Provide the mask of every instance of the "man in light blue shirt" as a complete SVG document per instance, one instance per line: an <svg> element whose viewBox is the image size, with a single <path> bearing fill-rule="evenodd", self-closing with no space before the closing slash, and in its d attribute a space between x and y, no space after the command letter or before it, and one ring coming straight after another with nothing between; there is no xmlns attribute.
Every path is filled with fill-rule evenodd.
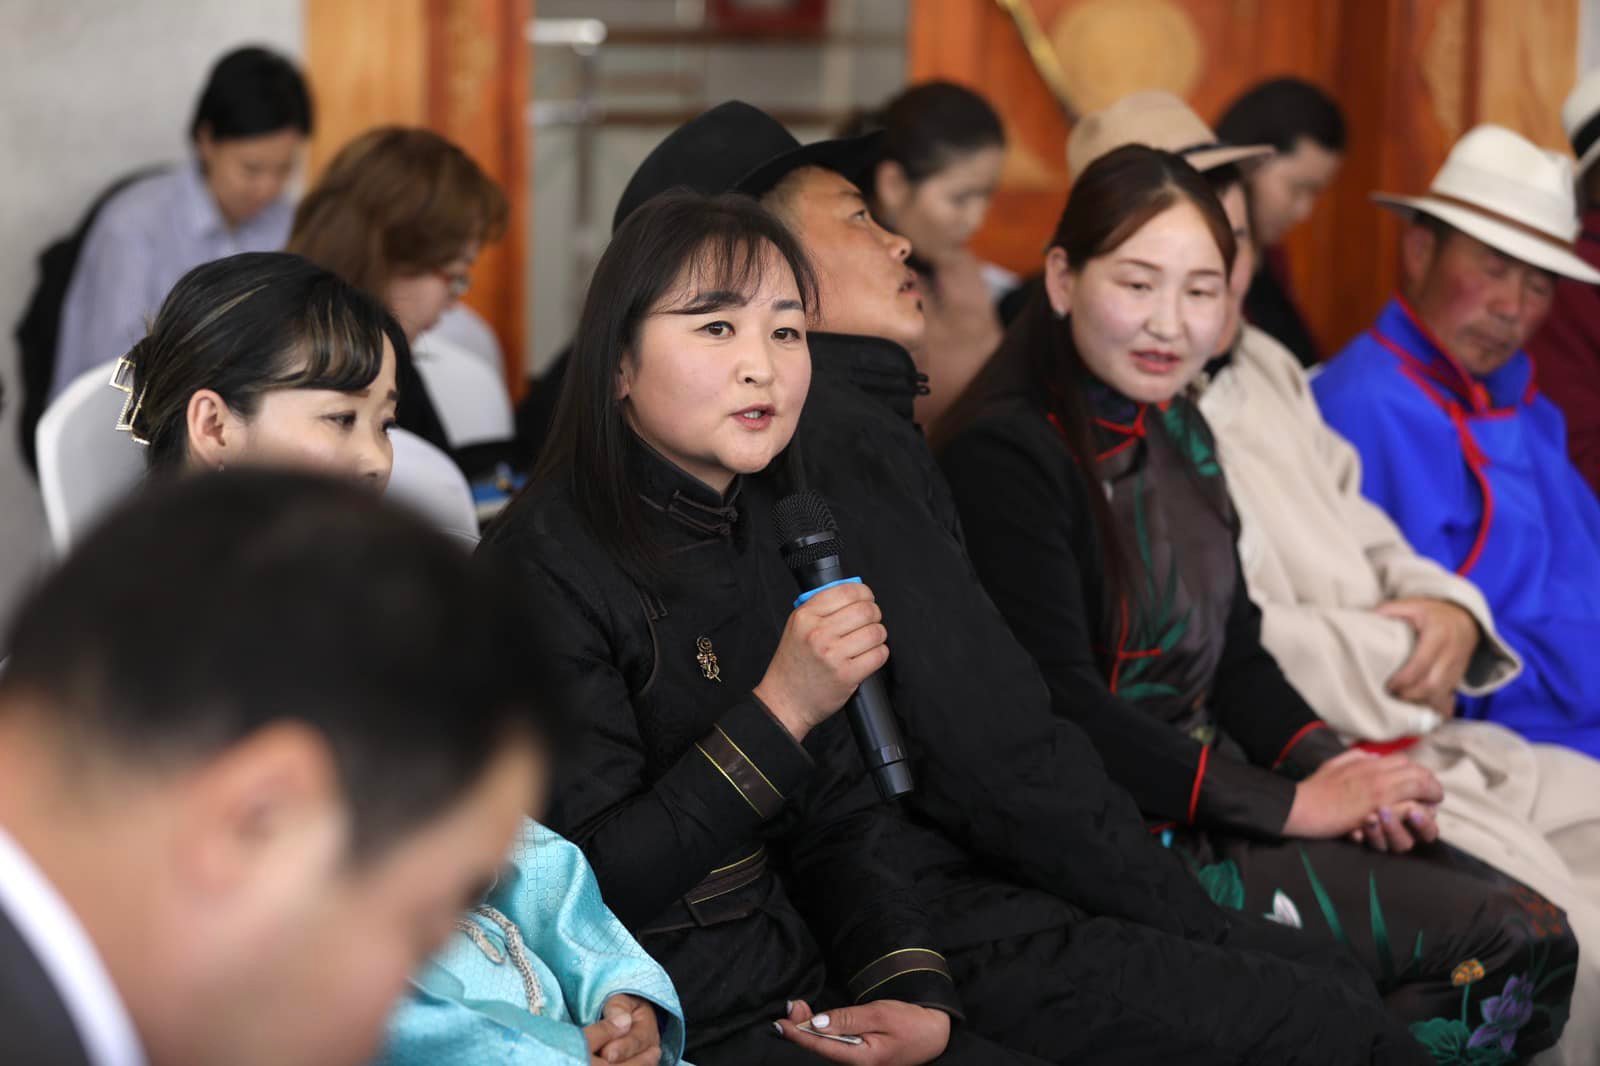
<svg viewBox="0 0 1600 1066"><path fill-rule="evenodd" d="M284 195L312 127L311 101L300 73L287 58L253 46L228 53L213 68L189 129L196 155L191 163L135 182L106 203L88 232L63 304L50 393L52 398L83 372L125 354L143 333L168 291L185 272L202 263L240 252L280 250L287 241L293 212Z"/></svg>

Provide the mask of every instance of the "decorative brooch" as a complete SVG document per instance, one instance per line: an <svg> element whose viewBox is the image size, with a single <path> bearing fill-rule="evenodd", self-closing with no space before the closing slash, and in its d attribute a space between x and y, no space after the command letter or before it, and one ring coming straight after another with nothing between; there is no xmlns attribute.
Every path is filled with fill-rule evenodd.
<svg viewBox="0 0 1600 1066"><path fill-rule="evenodd" d="M711 641L707 637L702 636L697 639L697 651L696 660L700 667L704 678L711 681L721 682L720 665Z"/></svg>

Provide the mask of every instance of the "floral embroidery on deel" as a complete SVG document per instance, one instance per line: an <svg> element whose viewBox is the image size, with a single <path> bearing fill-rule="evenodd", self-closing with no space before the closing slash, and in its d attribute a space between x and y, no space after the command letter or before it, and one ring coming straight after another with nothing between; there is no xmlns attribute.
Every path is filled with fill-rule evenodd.
<svg viewBox="0 0 1600 1066"><path fill-rule="evenodd" d="M1263 916L1268 920L1290 927L1298 929L1303 928L1303 922L1297 907L1292 900L1286 893L1280 889L1275 891L1273 899L1273 910Z"/></svg>
<svg viewBox="0 0 1600 1066"><path fill-rule="evenodd" d="M1534 1011L1533 996L1533 982L1526 974L1510 977L1500 995L1484 1000L1480 1008L1485 1022L1472 1035L1467 1044L1469 1049L1497 1046L1502 1053L1511 1054L1518 1032L1531 1020Z"/></svg>
<svg viewBox="0 0 1600 1066"><path fill-rule="evenodd" d="M1436 1064L1458 1064L1462 1066L1502 1066L1518 1060L1515 1049L1518 1036L1540 1008L1534 1002L1541 976L1551 979L1560 974L1544 975L1546 959L1535 954L1533 970L1509 977L1498 995L1487 997L1478 1006L1482 1021L1475 1030L1469 1025L1471 988L1486 976L1485 966L1476 958L1465 960L1453 969L1451 980L1453 986L1462 988L1461 1015L1454 1019L1436 1018L1410 1026L1413 1037L1431 1054Z"/></svg>
<svg viewBox="0 0 1600 1066"><path fill-rule="evenodd" d="M1552 902L1526 886L1518 885L1513 890L1513 894L1531 921L1535 935L1539 938L1567 935L1568 929L1563 910Z"/></svg>

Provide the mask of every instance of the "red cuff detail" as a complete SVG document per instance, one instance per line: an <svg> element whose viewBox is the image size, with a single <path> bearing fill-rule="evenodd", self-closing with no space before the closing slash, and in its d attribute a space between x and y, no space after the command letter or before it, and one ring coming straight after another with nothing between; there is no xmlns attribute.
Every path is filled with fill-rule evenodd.
<svg viewBox="0 0 1600 1066"><path fill-rule="evenodd" d="M1192 788L1187 815L1188 824L1194 824L1204 776L1208 765L1210 747L1203 747L1200 756Z"/></svg>
<svg viewBox="0 0 1600 1066"><path fill-rule="evenodd" d="M1420 738L1416 736L1408 736L1386 741L1363 741L1355 744L1356 748L1379 755L1387 755L1407 750L1416 745Z"/></svg>
<svg viewBox="0 0 1600 1066"><path fill-rule="evenodd" d="M1313 731L1327 727L1327 722L1320 720L1316 720L1306 724L1295 733L1284 746L1272 765L1274 770L1281 766L1293 748Z"/></svg>

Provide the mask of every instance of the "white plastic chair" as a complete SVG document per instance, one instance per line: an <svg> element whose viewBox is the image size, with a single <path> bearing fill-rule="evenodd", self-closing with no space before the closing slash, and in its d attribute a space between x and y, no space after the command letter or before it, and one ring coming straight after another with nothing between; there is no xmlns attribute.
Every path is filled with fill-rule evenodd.
<svg viewBox="0 0 1600 1066"><path fill-rule="evenodd" d="M110 385L116 359L83 373L66 387L47 408L36 427L38 473L47 524L54 549L63 556L74 542L81 539L98 518L140 484L146 468L145 449L115 427L128 398L127 393Z"/></svg>
<svg viewBox="0 0 1600 1066"><path fill-rule="evenodd" d="M508 440L514 436L514 417L511 399L499 367L493 366L446 337L431 332L419 338L414 348L414 361L454 448L460 448L476 444Z"/></svg>
<svg viewBox="0 0 1600 1066"><path fill-rule="evenodd" d="M445 311L436 324L425 336L442 338L459 346L481 360L498 373L502 371L505 364L503 350L496 335L486 321L467 304L459 303Z"/></svg>
<svg viewBox="0 0 1600 1066"><path fill-rule="evenodd" d="M479 540L479 529L471 489L464 475L448 455L422 438L396 427L390 431L394 456L393 467L385 497L410 508L444 532L473 546Z"/></svg>

